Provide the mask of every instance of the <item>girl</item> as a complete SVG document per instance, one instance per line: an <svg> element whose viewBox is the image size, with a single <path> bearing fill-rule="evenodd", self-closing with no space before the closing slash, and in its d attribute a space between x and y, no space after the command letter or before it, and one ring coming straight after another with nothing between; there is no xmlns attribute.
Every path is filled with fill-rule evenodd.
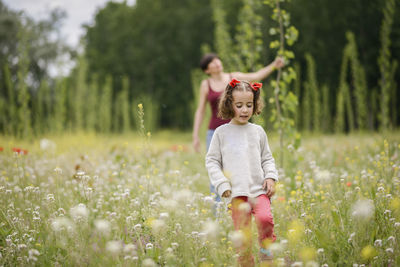
<svg viewBox="0 0 400 267"><path fill-rule="evenodd" d="M260 248L260 261L272 261L272 255L266 247L276 239L273 230L274 224L270 204L270 198L275 192L275 183L278 179L278 175L265 132L261 126L249 122L250 116L260 114L263 107L260 95L260 91L262 84L258 83L251 84L246 81L240 81L233 79L227 86L219 103L219 116L224 119L231 119L229 123L217 128L212 138L209 150L206 156L206 165L212 185L216 188L219 195L226 198L231 198L233 223L236 230L240 230L244 236L244 241L239 250L239 262L241 266L254 266L254 261L251 251L251 214L254 215L258 230Z"/></svg>
<svg viewBox="0 0 400 267"><path fill-rule="evenodd" d="M262 80L269 76L274 70L284 66L284 62L281 57L277 57L274 61L255 72L248 73L238 72L234 72L230 73L224 72L223 64L217 54L213 53L205 54L200 62L200 67L209 77L201 82L199 102L194 116L193 133L193 146L196 152L200 152L200 146L199 131L205 115L207 102L209 102L211 109L211 117L209 121L208 129L206 137L206 151L208 151L211 139L216 128L230 121L229 120L218 118L218 103L222 93L227 83L233 78L253 81ZM210 193L215 194L215 200L220 202L220 199L212 185L210 185Z"/></svg>

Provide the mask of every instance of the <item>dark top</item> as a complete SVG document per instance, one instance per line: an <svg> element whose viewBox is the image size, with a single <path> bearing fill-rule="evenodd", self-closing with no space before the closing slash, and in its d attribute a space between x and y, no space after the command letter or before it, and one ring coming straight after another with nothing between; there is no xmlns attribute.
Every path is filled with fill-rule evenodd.
<svg viewBox="0 0 400 267"><path fill-rule="evenodd" d="M211 113L211 118L208 129L214 130L218 127L224 124L229 122L231 120L224 120L218 117L217 118L218 110L218 106L220 97L222 94L222 90L221 92L217 92L212 89L210 85L210 81L208 80L207 79L208 83L209 91L207 97L208 102L210 103L212 115ZM230 77L231 79L231 74Z"/></svg>

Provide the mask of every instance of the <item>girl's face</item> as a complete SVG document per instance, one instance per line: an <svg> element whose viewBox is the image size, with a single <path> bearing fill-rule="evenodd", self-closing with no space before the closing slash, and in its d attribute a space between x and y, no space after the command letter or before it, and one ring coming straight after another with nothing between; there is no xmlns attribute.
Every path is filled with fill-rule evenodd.
<svg viewBox="0 0 400 267"><path fill-rule="evenodd" d="M233 98L233 103L232 103L235 116L233 117L231 122L234 124L241 125L247 124L253 113L253 100L254 96L253 92L247 91L239 91L235 90L232 94Z"/></svg>
<svg viewBox="0 0 400 267"><path fill-rule="evenodd" d="M204 71L208 74L218 73L223 71L223 66L221 60L218 58L214 58L208 65L206 70Z"/></svg>

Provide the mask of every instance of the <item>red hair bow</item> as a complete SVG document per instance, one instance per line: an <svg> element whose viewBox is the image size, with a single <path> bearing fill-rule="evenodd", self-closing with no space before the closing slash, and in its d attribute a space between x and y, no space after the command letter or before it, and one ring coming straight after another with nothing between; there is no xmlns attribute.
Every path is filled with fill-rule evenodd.
<svg viewBox="0 0 400 267"><path fill-rule="evenodd" d="M234 87L239 83L241 82L235 79L232 79L230 83L228 84L232 87Z"/></svg>
<svg viewBox="0 0 400 267"><path fill-rule="evenodd" d="M262 83L255 83L251 84L251 86L252 87L254 91L258 91L262 86Z"/></svg>

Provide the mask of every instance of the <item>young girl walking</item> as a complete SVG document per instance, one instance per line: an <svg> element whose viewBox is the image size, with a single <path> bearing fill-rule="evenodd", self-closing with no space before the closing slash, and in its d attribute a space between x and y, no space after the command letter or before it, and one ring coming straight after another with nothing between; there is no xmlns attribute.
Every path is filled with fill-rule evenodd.
<svg viewBox="0 0 400 267"><path fill-rule="evenodd" d="M254 266L254 260L251 250L251 215L255 216L258 232L258 239L260 246L260 252L259 257L261 262L271 263L272 255L267 246L276 239L273 229L274 224L272 215L270 198L275 192L275 182L278 178L275 162L269 147L267 136L262 127L248 121L252 116L260 114L263 107L260 94L262 84L233 79L226 87L219 103L219 116L224 119L231 119L230 122L217 128L212 138L209 150L206 156L206 165L212 185L216 188L219 195L225 198L231 198L233 223L236 230L242 232L244 239L239 250L239 265L244 266Z"/></svg>

